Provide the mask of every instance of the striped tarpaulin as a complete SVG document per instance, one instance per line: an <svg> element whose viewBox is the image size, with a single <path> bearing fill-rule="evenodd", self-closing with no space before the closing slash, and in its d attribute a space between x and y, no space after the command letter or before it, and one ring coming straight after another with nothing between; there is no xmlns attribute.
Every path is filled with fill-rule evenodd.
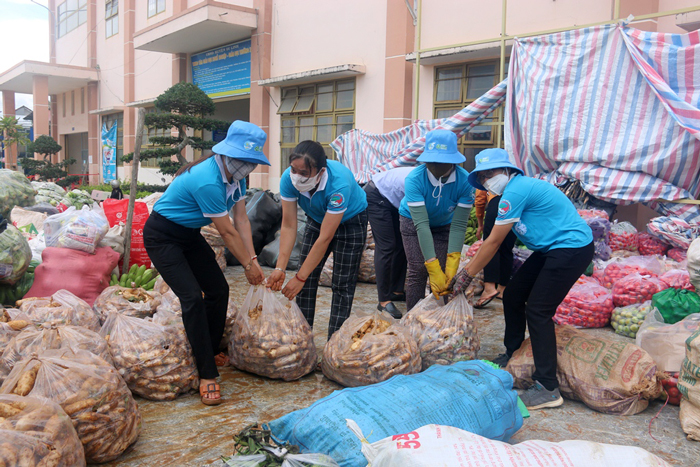
<svg viewBox="0 0 700 467"><path fill-rule="evenodd" d="M506 148L528 175L555 173L580 180L586 191L599 198L621 204L643 202L665 214L682 218L690 222L700 222L700 211L697 206L671 203L654 204L655 199L699 198L700 192L700 82L700 32L681 35L643 32L621 25L611 25L565 32L515 41L510 63L506 117Z"/></svg>
<svg viewBox="0 0 700 467"><path fill-rule="evenodd" d="M455 132L459 137L478 124L504 102L506 91L506 79L454 116L442 119L428 120L417 120L413 124L385 134L377 134L358 129L354 129L339 136L331 145L338 155L340 162L351 169L359 183L368 182L371 174L397 167L414 165L416 159L423 151L426 132L436 129L447 129Z"/></svg>

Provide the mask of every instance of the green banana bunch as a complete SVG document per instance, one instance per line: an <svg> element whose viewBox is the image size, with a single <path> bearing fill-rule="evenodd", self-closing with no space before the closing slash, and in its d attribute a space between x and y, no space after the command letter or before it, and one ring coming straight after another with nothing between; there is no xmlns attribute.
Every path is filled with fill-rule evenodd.
<svg viewBox="0 0 700 467"><path fill-rule="evenodd" d="M120 278L117 274L112 274L110 282L110 286L118 285L122 287L133 288L142 288L146 290L153 290L158 274L154 269L147 269L145 265L134 264L126 274L122 274Z"/></svg>

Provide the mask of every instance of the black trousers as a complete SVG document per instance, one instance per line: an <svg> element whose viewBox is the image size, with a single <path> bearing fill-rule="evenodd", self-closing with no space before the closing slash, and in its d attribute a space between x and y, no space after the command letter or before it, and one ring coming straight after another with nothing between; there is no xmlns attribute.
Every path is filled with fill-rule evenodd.
<svg viewBox="0 0 700 467"><path fill-rule="evenodd" d="M484 268L484 282L494 283L498 285L507 286L511 276L513 264L513 249L517 237L511 230L508 234L491 260ZM496 219L498 211L498 207L501 197L499 196L492 199L488 204L485 213L484 219L483 236L484 240L490 235Z"/></svg>
<svg viewBox="0 0 700 467"><path fill-rule="evenodd" d="M199 229L187 228L171 221L154 211L150 216L144 227L144 243L148 254L155 267L181 302L183 322L188 339L192 347L200 379L213 379L219 375L214 359L224 332L229 293L229 286L223 273L216 262L215 253L202 236Z"/></svg>
<svg viewBox="0 0 700 467"><path fill-rule="evenodd" d="M504 341L507 354L511 355L520 348L525 338L526 324L530 334L535 366L533 379L540 382L548 391L558 387L556 374L557 366L557 352L553 318L557 308L576 281L589 265L593 257L594 246L592 242L583 248L555 249L546 252L535 252L529 257L511 280L505 291L503 302L506 327Z"/></svg>
<svg viewBox="0 0 700 467"><path fill-rule="evenodd" d="M313 328L319 279L324 265L331 252L333 253L332 298L328 331L328 340L338 330L350 315L356 287L360 264L366 241L367 229L367 215L364 211L340 224L322 260L308 277L301 291L296 297L296 301L308 323ZM315 242L320 236L321 224L307 216L307 222L304 234L299 265L303 264Z"/></svg>
<svg viewBox="0 0 700 467"><path fill-rule="evenodd" d="M375 253L374 260L378 298L379 302L391 301L394 297L394 292L403 293L405 284L407 263L401 234L398 209L392 205L390 201L381 194L374 184L370 182L364 187L367 197L367 213L375 243Z"/></svg>

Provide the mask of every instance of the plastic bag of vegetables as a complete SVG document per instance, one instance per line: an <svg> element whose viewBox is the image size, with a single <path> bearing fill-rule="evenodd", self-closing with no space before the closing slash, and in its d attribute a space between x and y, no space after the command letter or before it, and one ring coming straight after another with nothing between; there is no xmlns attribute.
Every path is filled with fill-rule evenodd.
<svg viewBox="0 0 700 467"><path fill-rule="evenodd" d="M4 380L18 362L23 359L50 349L70 349L74 351L86 350L104 359L107 363L112 364L112 359L106 341L100 335L95 332L80 326L59 326L46 324L40 327L29 326L13 338L4 348L0 361L0 382Z"/></svg>
<svg viewBox="0 0 700 467"><path fill-rule="evenodd" d="M191 347L185 333L184 326L163 325L143 319L111 313L107 318L100 332L108 343L113 359L115 367L133 393L150 400L174 400L178 395L198 388L198 375Z"/></svg>
<svg viewBox="0 0 700 467"><path fill-rule="evenodd" d="M592 282L576 284L572 287L565 298L559 306L553 319L555 323L560 325L567 324L583 328L605 327L609 321L614 308L613 303L613 297L609 289Z"/></svg>
<svg viewBox="0 0 700 467"><path fill-rule="evenodd" d="M108 220L102 215L85 207L79 211L70 206L65 212L48 217L44 223L45 242L47 247L58 247L69 248L93 254L98 244L107 233L109 229Z"/></svg>
<svg viewBox="0 0 700 467"><path fill-rule="evenodd" d="M611 319L611 324L616 333L625 336L635 338L645 318L653 308L650 300L643 303L632 304L624 307L619 307L614 309Z"/></svg>
<svg viewBox="0 0 700 467"><path fill-rule="evenodd" d="M83 190L78 189L74 189L66 194L62 199L60 204L62 204L67 207L74 207L79 210L86 206L91 206L94 204L94 200L91 198L90 194Z"/></svg>
<svg viewBox="0 0 700 467"><path fill-rule="evenodd" d="M23 207L35 204L35 191L30 182L24 175L19 172L7 169L0 169L0 215L7 219L10 217L10 213L13 207L18 206Z"/></svg>
<svg viewBox="0 0 700 467"><path fill-rule="evenodd" d="M141 288L129 288L118 286L110 286L103 291L93 304L93 307L99 316L102 323L106 320L108 315L113 312L128 316L132 316L140 318L151 317L155 313L158 306L161 302L161 296L158 292L148 291Z"/></svg>
<svg viewBox="0 0 700 467"><path fill-rule="evenodd" d="M0 438L3 442L0 446L0 456L5 466L28 466L81 467L86 465L84 450L71 420L59 405L46 399L7 394L0 396L1 417L0 428Z"/></svg>
<svg viewBox="0 0 700 467"><path fill-rule="evenodd" d="M420 351L422 370L425 370L434 364L449 365L457 361L473 360L477 358L480 347L480 342L473 318L473 310L465 294L460 294L446 305L442 305L430 294L416 305L400 322L407 328L417 343Z"/></svg>
<svg viewBox="0 0 700 467"><path fill-rule="evenodd" d="M14 306L17 300L21 300L26 295L33 285L34 277L34 273L26 272L18 282L14 285L0 285L0 305Z"/></svg>
<svg viewBox="0 0 700 467"><path fill-rule="evenodd" d="M630 305L636 303L642 303L652 298L657 293L668 288L668 285L655 276L646 275L642 275L638 273L633 273L616 282L612 287L613 303L618 307Z"/></svg>
<svg viewBox="0 0 700 467"><path fill-rule="evenodd" d="M421 357L417 342L406 328L385 313L374 312L370 314L360 313L353 313L325 345L322 362L322 371L326 377L348 387L364 386L384 381L398 374L413 374L421 371Z"/></svg>
<svg viewBox="0 0 700 467"><path fill-rule="evenodd" d="M636 345L648 352L653 358L659 370L669 372L677 372L681 370L682 363L686 355L686 340L700 329L700 313L690 314L680 321L673 324L667 323L662 315L654 308L646 317L636 336Z"/></svg>
<svg viewBox="0 0 700 467"><path fill-rule="evenodd" d="M67 290L59 290L49 297L33 297L22 299L16 303L19 308L33 323L38 325L45 323L63 325L69 325L82 326L96 332L100 330L100 322L98 316L88 303Z"/></svg>
<svg viewBox="0 0 700 467"><path fill-rule="evenodd" d="M613 251L623 250L637 252L637 230L631 223L624 221L619 223L615 222L611 227L610 231L608 244Z"/></svg>
<svg viewBox="0 0 700 467"><path fill-rule="evenodd" d="M3 309L0 305L0 348L4 349L7 344L17 335L21 333L21 331L32 324L29 320L24 317L18 309L11 308L9 309Z"/></svg>
<svg viewBox="0 0 700 467"><path fill-rule="evenodd" d="M32 253L27 241L17 228L8 224L4 231L0 232L0 284L14 285L20 280L26 271L32 258Z"/></svg>
<svg viewBox="0 0 700 467"><path fill-rule="evenodd" d="M282 303L275 294L264 286L251 286L240 310L235 319L236 324L230 337L229 346L229 355L232 365L239 369L263 376L288 381L296 380L313 371L317 363L317 355L311 328L299 309L295 302L286 301Z"/></svg>
<svg viewBox="0 0 700 467"><path fill-rule="evenodd" d="M85 459L91 463L101 463L113 460L123 453L138 437L141 427L141 417L136 403L127 386L113 366L88 351L74 351L67 349L46 351L19 361L0 389L3 394L15 394L47 399L59 404L72 421L84 450Z"/></svg>

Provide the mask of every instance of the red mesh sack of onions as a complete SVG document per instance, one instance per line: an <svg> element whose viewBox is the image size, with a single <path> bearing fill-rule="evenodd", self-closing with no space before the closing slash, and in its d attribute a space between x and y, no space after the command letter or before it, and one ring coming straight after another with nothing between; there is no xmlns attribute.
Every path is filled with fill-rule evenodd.
<svg viewBox="0 0 700 467"><path fill-rule="evenodd" d="M687 250L679 248L671 248L666 254L668 257L679 263L687 260Z"/></svg>
<svg viewBox="0 0 700 467"><path fill-rule="evenodd" d="M677 269L673 269L668 271L659 277L663 282L667 284L669 288L686 289L686 290L695 291L695 287L691 283L689 274L687 270Z"/></svg>
<svg viewBox="0 0 700 467"><path fill-rule="evenodd" d="M644 232L637 235L637 244L640 255L665 255L671 246Z"/></svg>
<svg viewBox="0 0 700 467"><path fill-rule="evenodd" d="M606 326L609 322L614 308L612 295L608 289L597 284L589 282L575 284L571 289L564 300L559 306L553 319L556 324L562 325L567 324L579 327L589 328Z"/></svg>
<svg viewBox="0 0 700 467"><path fill-rule="evenodd" d="M638 273L642 275L658 276L664 272L664 265L655 257L633 256L626 258L616 258L608 262L603 273L603 277L596 277L602 285L611 289L616 282L633 273Z"/></svg>
<svg viewBox="0 0 700 467"><path fill-rule="evenodd" d="M637 251L637 236L638 234L636 229L630 222L622 222L618 223L616 222L611 227L609 237L608 244L612 251L624 250L629 251Z"/></svg>
<svg viewBox="0 0 700 467"><path fill-rule="evenodd" d="M668 285L656 276L644 275L637 273L633 273L620 280L615 282L612 288L613 302L616 307L626 306L637 303L641 303L652 299L653 295L668 288Z"/></svg>
<svg viewBox="0 0 700 467"><path fill-rule="evenodd" d="M467 257L471 257L475 256L478 250L483 243L483 240L478 240L478 241L471 245L468 250L466 254Z"/></svg>

